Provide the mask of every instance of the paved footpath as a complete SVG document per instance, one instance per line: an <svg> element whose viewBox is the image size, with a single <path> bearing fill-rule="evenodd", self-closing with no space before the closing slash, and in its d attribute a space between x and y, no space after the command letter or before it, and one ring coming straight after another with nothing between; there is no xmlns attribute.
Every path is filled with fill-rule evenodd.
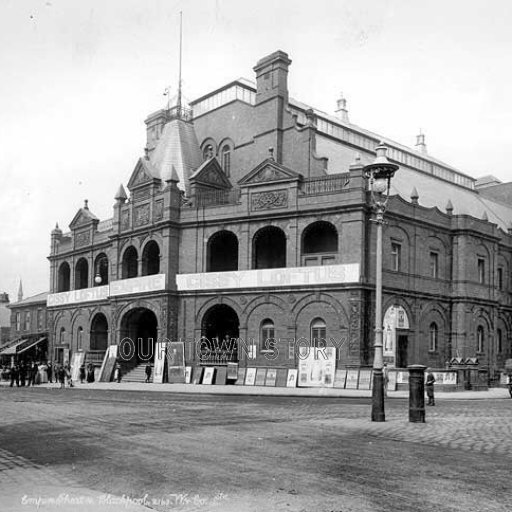
<svg viewBox="0 0 512 512"><path fill-rule="evenodd" d="M353 390L333 388L304 388L298 387L294 388L280 387L252 386L218 385L170 384L138 383L128 382L95 382L87 384L76 383L74 386L78 389L114 390L119 389L125 391L143 391L177 393L226 395L282 396L299 397L344 397L371 398L371 390ZM507 388L491 388L487 391L470 391L436 392L436 401L455 400L466 400L511 399ZM388 398L409 398L409 391L388 391ZM60 384L51 383L35 386L35 387L60 389ZM8 387L8 383L0 382L3 386Z"/></svg>

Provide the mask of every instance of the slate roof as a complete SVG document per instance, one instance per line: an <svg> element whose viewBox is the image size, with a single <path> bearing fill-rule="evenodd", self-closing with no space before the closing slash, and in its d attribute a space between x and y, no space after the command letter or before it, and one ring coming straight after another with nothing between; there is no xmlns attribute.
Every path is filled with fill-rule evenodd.
<svg viewBox="0 0 512 512"><path fill-rule="evenodd" d="M49 292L44 292L28 297L17 302L9 304L9 308L28 305L37 303L42 302L46 302Z"/></svg>

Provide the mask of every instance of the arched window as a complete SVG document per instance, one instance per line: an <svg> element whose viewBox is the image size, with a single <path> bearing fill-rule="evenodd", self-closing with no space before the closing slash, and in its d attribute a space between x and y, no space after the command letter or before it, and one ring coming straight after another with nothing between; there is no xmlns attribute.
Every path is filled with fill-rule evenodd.
<svg viewBox="0 0 512 512"><path fill-rule="evenodd" d="M108 260L106 254L102 253L96 257L94 267L94 286L102 286L108 284L109 280L108 275L108 265L109 267Z"/></svg>
<svg viewBox="0 0 512 512"><path fill-rule="evenodd" d="M125 279L130 278L137 277L138 273L138 255L136 250L133 246L129 246L126 250L123 255L122 266L122 278Z"/></svg>
<svg viewBox="0 0 512 512"><path fill-rule="evenodd" d="M260 334L260 343L261 351L272 351L272 348L275 342L275 327L273 321L269 319L265 319L261 325Z"/></svg>
<svg viewBox="0 0 512 512"><path fill-rule="evenodd" d="M483 353L484 351L484 330L482 326L478 326L477 331L477 353Z"/></svg>
<svg viewBox="0 0 512 512"><path fill-rule="evenodd" d="M84 258L80 258L77 263L75 267L75 289L81 289L88 288L88 261Z"/></svg>
<svg viewBox="0 0 512 512"><path fill-rule="evenodd" d="M224 171L227 176L230 176L231 154L231 149L229 145L224 145L221 152L222 163L222 167Z"/></svg>
<svg viewBox="0 0 512 512"><path fill-rule="evenodd" d="M324 320L320 318L315 318L311 324L311 341L312 347L326 347L326 324Z"/></svg>
<svg viewBox="0 0 512 512"><path fill-rule="evenodd" d="M310 225L304 230L302 238L302 257L303 265L308 266L323 265L334 264L338 248L338 234L336 228L331 223L323 221L319 221Z"/></svg>
<svg viewBox="0 0 512 512"><path fill-rule="evenodd" d="M67 262L63 262L59 267L58 274L57 292L64 292L70 290L70 267Z"/></svg>
<svg viewBox="0 0 512 512"><path fill-rule="evenodd" d="M158 274L160 270L160 249L158 245L155 241L150 241L145 245L142 255L142 275L151 275Z"/></svg>
<svg viewBox="0 0 512 512"><path fill-rule="evenodd" d="M254 235L253 242L253 269L282 268L286 267L286 235L281 229L273 226L268 226L261 229Z"/></svg>
<svg viewBox="0 0 512 512"><path fill-rule="evenodd" d="M233 233L229 231L224 230L215 233L209 238L207 246L207 272L217 272L238 270L238 249L239 245L237 236Z"/></svg>
<svg viewBox="0 0 512 512"><path fill-rule="evenodd" d="M104 314L98 312L94 317L91 323L90 334L90 347L91 351L105 351L108 346L108 322Z"/></svg>
<svg viewBox="0 0 512 512"><path fill-rule="evenodd" d="M59 342L60 344L64 344L65 342L65 336L66 332L64 327L62 327L59 334Z"/></svg>
<svg viewBox="0 0 512 512"><path fill-rule="evenodd" d="M83 328L81 327L79 327L77 333L77 350L79 350L79 351L83 350Z"/></svg>
<svg viewBox="0 0 512 512"><path fill-rule="evenodd" d="M434 322L430 324L429 341L429 351L433 352L437 351L438 347L438 328L437 324Z"/></svg>
<svg viewBox="0 0 512 512"><path fill-rule="evenodd" d="M503 351L502 336L502 331L501 329L497 329L497 352L500 353Z"/></svg>

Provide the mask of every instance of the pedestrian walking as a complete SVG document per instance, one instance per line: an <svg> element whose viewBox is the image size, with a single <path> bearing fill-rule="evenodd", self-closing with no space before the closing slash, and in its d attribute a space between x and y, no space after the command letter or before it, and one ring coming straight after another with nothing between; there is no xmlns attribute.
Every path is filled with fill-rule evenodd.
<svg viewBox="0 0 512 512"><path fill-rule="evenodd" d="M16 383L16 387L19 387L20 384L19 379L19 368L16 364L11 368L10 377L10 387L13 387L14 383L15 381Z"/></svg>
<svg viewBox="0 0 512 512"><path fill-rule="evenodd" d="M51 361L48 361L47 366L46 372L47 372L48 381L49 383L53 383L53 376L52 372L53 370L53 366Z"/></svg>
<svg viewBox="0 0 512 512"><path fill-rule="evenodd" d="M58 381L60 384L60 388L63 389L65 388L65 370L63 366L62 365L58 365L56 368L56 374Z"/></svg>
<svg viewBox="0 0 512 512"><path fill-rule="evenodd" d="M25 365L26 364L22 362L19 366L19 376L20 386L23 387L24 387L26 383L27 369Z"/></svg>
<svg viewBox="0 0 512 512"><path fill-rule="evenodd" d="M428 399L428 401L427 405L430 405L435 406L434 389L434 384L436 380L433 374L429 368L427 371L427 376L425 386Z"/></svg>
<svg viewBox="0 0 512 512"><path fill-rule="evenodd" d="M150 364L149 363L146 365L145 372L146 378L145 382L147 383L151 382L150 381L152 370L152 368Z"/></svg>
<svg viewBox="0 0 512 512"><path fill-rule="evenodd" d="M87 383L92 383L95 381L94 372L94 367L93 363L89 363L87 369Z"/></svg>
<svg viewBox="0 0 512 512"><path fill-rule="evenodd" d="M71 367L68 363L65 367L65 377L69 387L74 387L72 379Z"/></svg>
<svg viewBox="0 0 512 512"><path fill-rule="evenodd" d="M389 370L387 366L387 363L384 363L383 370L383 382L384 392L384 396L387 397L388 386L389 380Z"/></svg>
<svg viewBox="0 0 512 512"><path fill-rule="evenodd" d="M114 378L117 383L120 383L121 381L122 374L121 373L121 366L119 362L116 362L115 369Z"/></svg>
<svg viewBox="0 0 512 512"><path fill-rule="evenodd" d="M86 373L85 366L83 363L80 367L79 372L80 383L83 384L86 377Z"/></svg>

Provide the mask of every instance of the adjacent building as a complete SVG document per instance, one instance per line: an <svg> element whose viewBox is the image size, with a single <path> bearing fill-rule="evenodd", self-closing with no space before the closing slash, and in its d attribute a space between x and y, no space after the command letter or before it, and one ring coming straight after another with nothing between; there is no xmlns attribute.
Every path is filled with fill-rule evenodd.
<svg viewBox="0 0 512 512"><path fill-rule="evenodd" d="M86 361L100 363L109 345L118 345L126 365L134 367L153 356L156 340L184 340L187 365L224 365L231 362L250 367L297 368L300 346L335 346L337 368L369 366L372 360L375 278L375 231L363 167L374 160L376 146L382 141L388 148L387 158L401 167L393 180L384 229L383 287L385 359L396 368L418 363L441 369L450 361L471 361L493 379L511 355L512 184L497 184L495 179L477 180L429 155L423 134L412 149L350 123L345 99L339 100L336 115L329 115L289 97L287 79L291 60L285 52L278 51L261 59L254 68L256 81L237 80L186 105L180 104L154 112L146 118L147 148L118 190L111 219L99 220L86 200L64 232L58 226L51 232L51 281L47 304L51 359L63 362L78 350L86 353Z"/></svg>

